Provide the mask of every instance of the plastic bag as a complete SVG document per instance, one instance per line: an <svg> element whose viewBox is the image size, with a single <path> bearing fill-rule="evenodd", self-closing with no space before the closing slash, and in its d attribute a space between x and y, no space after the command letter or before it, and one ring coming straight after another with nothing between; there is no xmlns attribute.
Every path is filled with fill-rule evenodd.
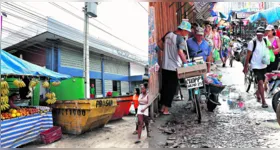
<svg viewBox="0 0 280 150"><path fill-rule="evenodd" d="M273 50L269 50L270 56L270 62L274 62L275 60L275 56Z"/></svg>
<svg viewBox="0 0 280 150"><path fill-rule="evenodd" d="M265 50L264 53L262 60L262 63L266 65L269 65L270 63L270 50Z"/></svg>
<svg viewBox="0 0 280 150"><path fill-rule="evenodd" d="M220 59L220 55L218 50L216 48L213 53L213 57L215 61L221 60Z"/></svg>

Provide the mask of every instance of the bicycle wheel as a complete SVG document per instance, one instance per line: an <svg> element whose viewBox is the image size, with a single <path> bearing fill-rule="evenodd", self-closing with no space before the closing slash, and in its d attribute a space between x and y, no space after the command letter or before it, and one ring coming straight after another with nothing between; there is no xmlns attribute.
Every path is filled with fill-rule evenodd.
<svg viewBox="0 0 280 150"><path fill-rule="evenodd" d="M195 107L195 108L197 115L198 123L201 123L201 111L200 102L200 98L201 98L199 93L195 91L197 90L194 90L194 91L194 102L193 100Z"/></svg>
<svg viewBox="0 0 280 150"><path fill-rule="evenodd" d="M280 125L280 104L278 104L276 112L278 124Z"/></svg>
<svg viewBox="0 0 280 150"><path fill-rule="evenodd" d="M278 92L273 96L272 101L272 106L275 112L276 112L277 107L280 102L280 91Z"/></svg>
<svg viewBox="0 0 280 150"><path fill-rule="evenodd" d="M245 84L246 92L248 93L250 89L252 81L251 78L251 72L250 72L246 74L245 77Z"/></svg>

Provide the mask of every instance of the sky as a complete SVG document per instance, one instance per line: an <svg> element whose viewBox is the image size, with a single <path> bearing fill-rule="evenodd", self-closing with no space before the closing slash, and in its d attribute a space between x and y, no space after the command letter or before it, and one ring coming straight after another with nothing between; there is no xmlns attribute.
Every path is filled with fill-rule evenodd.
<svg viewBox="0 0 280 150"><path fill-rule="evenodd" d="M97 18L90 18L90 22L95 25L110 33L115 35L134 46L138 48L135 48L117 39L94 27L90 26L89 31L90 35L97 37L106 41L114 45L124 49L141 57L148 59L148 2L102 2L97 7ZM83 18L84 16L82 10L84 6L84 2L55 2L57 3L49 2L15 2L17 3L12 3L31 10L35 12L39 15L46 16L50 17L63 23L71 26L83 32L84 26L84 22L75 17L54 5L58 5L62 7ZM9 16L6 18L4 18L3 27L7 27L16 30L20 30L21 27L31 26L29 23L20 21L16 18L11 17L13 16ZM18 26L11 25L5 22L5 20L12 22ZM3 33L3 38L9 34Z"/></svg>

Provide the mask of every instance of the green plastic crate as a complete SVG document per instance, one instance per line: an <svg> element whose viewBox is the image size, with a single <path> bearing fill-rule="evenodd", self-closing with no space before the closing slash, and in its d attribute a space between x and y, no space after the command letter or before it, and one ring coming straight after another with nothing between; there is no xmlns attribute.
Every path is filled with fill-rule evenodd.
<svg viewBox="0 0 280 150"><path fill-rule="evenodd" d="M112 96L115 97L119 96L120 95L118 91L113 91Z"/></svg>

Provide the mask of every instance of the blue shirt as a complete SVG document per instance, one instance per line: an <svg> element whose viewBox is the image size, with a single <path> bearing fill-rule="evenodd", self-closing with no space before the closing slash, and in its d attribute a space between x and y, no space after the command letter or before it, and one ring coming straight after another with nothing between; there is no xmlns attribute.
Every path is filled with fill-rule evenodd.
<svg viewBox="0 0 280 150"><path fill-rule="evenodd" d="M195 39L196 38L191 38L187 40L188 51L191 58L192 57L201 57L201 55L204 59L204 61L206 61L208 56L210 55L211 51L211 47L210 47L208 42L207 41L203 39L201 44L199 45ZM196 55L196 54L198 51L202 51L202 53Z"/></svg>

